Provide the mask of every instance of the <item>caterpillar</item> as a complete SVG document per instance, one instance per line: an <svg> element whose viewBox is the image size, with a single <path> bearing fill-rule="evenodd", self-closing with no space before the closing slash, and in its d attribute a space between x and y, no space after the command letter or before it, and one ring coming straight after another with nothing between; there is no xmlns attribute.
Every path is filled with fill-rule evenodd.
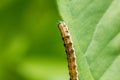
<svg viewBox="0 0 120 80"><path fill-rule="evenodd" d="M61 33L62 39L64 43L65 50L66 52L68 64L68 68L70 77L70 80L78 80L78 73L77 69L76 60L75 52L73 46L72 40L67 26L64 22L60 21L58 24L58 27Z"/></svg>

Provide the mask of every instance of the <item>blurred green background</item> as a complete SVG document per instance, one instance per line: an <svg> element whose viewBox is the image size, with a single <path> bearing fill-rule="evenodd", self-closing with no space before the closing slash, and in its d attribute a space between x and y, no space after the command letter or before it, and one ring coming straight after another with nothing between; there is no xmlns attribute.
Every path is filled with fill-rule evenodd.
<svg viewBox="0 0 120 80"><path fill-rule="evenodd" d="M60 34L58 29L57 26L58 21L61 20L61 19L58 13L56 1L54 0L0 0L0 80L66 80L70 77L68 77L68 73L66 57Z"/></svg>

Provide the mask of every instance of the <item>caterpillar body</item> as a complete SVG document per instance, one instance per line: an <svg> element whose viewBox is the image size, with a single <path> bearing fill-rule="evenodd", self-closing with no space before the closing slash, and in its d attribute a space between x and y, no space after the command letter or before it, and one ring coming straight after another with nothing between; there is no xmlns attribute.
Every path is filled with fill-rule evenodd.
<svg viewBox="0 0 120 80"><path fill-rule="evenodd" d="M68 66L70 78L70 80L78 80L78 73L77 69L76 60L75 52L73 46L72 40L67 26L64 22L60 21L62 22L59 22L58 27L61 33L62 39L63 40L66 53L67 56Z"/></svg>

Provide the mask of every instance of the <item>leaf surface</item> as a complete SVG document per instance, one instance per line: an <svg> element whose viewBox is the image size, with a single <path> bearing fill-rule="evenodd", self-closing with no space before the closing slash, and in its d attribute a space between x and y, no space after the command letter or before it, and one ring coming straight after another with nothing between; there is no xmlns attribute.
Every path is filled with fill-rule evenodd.
<svg viewBox="0 0 120 80"><path fill-rule="evenodd" d="M79 73L79 80L120 80L120 75L119 77L120 71L120 27L120 4L119 6L120 0L57 0L59 10L63 20L65 21L68 26L73 40L73 44L75 49L77 60L78 69Z"/></svg>

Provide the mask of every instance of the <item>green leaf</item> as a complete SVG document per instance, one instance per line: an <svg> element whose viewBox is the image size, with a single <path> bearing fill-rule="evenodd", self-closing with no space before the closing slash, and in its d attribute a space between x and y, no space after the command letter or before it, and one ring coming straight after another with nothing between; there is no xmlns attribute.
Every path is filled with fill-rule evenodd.
<svg viewBox="0 0 120 80"><path fill-rule="evenodd" d="M78 69L79 75L79 80L120 80L120 36L120 0L57 0L59 10L62 17L68 26L73 40L73 44L75 49L77 60Z"/></svg>

